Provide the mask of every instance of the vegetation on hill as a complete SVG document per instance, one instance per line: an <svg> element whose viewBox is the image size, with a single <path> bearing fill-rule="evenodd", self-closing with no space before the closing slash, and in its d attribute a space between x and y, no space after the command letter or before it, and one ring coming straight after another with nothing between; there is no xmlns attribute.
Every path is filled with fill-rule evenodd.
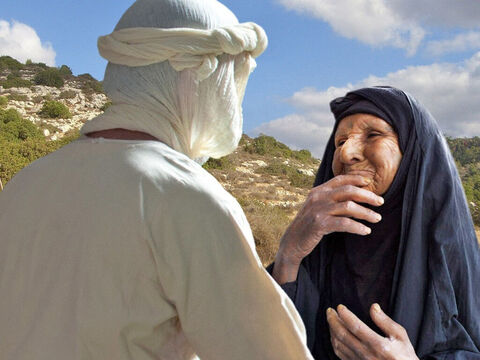
<svg viewBox="0 0 480 360"><path fill-rule="evenodd" d="M1 56L0 59L0 71L6 70L7 69L13 71L17 71L22 69L26 66L15 59L9 56Z"/></svg>
<svg viewBox="0 0 480 360"><path fill-rule="evenodd" d="M447 137L447 141L457 165L458 170L461 177L465 193L467 198L474 223L478 226L480 226L480 137L464 138L453 138Z"/></svg>
<svg viewBox="0 0 480 360"><path fill-rule="evenodd" d="M12 73L8 74L6 79L1 81L0 80L0 85L4 87L3 88L7 89L15 87L17 88L20 87L25 87L29 88L34 84L29 80L23 79L18 72L10 72Z"/></svg>
<svg viewBox="0 0 480 360"><path fill-rule="evenodd" d="M293 158L302 161L307 162L311 162L314 160L309 150L299 150L299 151L290 149L288 146L278 141L273 137L264 135L260 135L260 136L254 139L241 145L243 145L244 150L250 153L255 153L261 155L268 155L280 157L285 158Z"/></svg>
<svg viewBox="0 0 480 360"><path fill-rule="evenodd" d="M48 141L38 127L31 122L22 118L20 114L14 109L5 110L0 108L0 179L3 185L4 185L19 171L33 161L54 151L78 137L78 132L68 134L60 140L52 141Z"/></svg>
<svg viewBox="0 0 480 360"><path fill-rule="evenodd" d="M42 107L42 108L39 113L40 116L47 118L60 118L64 119L71 118L72 116L67 106L66 106L60 102L52 100L48 101L46 101Z"/></svg>
<svg viewBox="0 0 480 360"><path fill-rule="evenodd" d="M64 75L59 69L55 68L49 68L40 72L35 75L34 80L35 84L48 86L60 88L64 85Z"/></svg>
<svg viewBox="0 0 480 360"><path fill-rule="evenodd" d="M0 85L7 89L14 87L30 87L35 84L59 88L63 86L66 80L70 80L74 79L80 83L82 89L86 95L90 95L94 93L103 93L103 88L102 83L94 78L89 74L82 74L76 77L72 73L71 69L66 65L62 65L59 67L50 67L43 63L34 63L29 60L24 64L9 56L0 56L0 75L8 77L0 81ZM26 79L22 76L25 72L33 75L33 81Z"/></svg>

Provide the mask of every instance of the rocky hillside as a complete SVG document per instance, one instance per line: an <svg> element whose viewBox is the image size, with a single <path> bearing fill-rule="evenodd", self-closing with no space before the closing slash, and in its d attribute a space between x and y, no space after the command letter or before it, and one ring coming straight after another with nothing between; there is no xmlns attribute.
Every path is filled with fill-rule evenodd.
<svg viewBox="0 0 480 360"><path fill-rule="evenodd" d="M310 153L305 150L298 151L292 150L272 137L262 135L254 139L244 135L236 151L232 154L220 159L210 159L204 166L241 204L251 225L259 255L265 265L273 260L280 238L293 217L302 205L313 184L315 173L319 165L319 160L311 157Z"/></svg>
<svg viewBox="0 0 480 360"><path fill-rule="evenodd" d="M48 67L44 64L37 64L29 62L22 64L8 56L1 56L0 61L0 95L3 99L5 109L14 109L23 117L39 127L49 140L55 140L63 136L67 133L80 128L84 122L100 114L108 104L108 99L103 92L101 83L88 74L73 76L69 68L64 65L59 68ZM55 105L62 104L69 110L62 113L42 111L47 103Z"/></svg>

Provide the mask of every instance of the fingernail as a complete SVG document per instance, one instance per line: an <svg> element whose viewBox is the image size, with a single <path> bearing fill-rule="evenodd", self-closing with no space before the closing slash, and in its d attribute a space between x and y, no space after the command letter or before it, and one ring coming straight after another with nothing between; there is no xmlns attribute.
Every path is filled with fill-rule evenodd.
<svg viewBox="0 0 480 360"><path fill-rule="evenodd" d="M364 231L365 235L367 235L371 233L371 229L367 227L366 227Z"/></svg>
<svg viewBox="0 0 480 360"><path fill-rule="evenodd" d="M381 309L379 305L379 304L375 303L373 306L373 310L378 313L382 312L381 311Z"/></svg>
<svg viewBox="0 0 480 360"><path fill-rule="evenodd" d="M370 184L372 180L369 178L367 178L363 177L363 179L364 183L369 184Z"/></svg>
<svg viewBox="0 0 480 360"><path fill-rule="evenodd" d="M343 304L339 304L337 307L337 311L340 311L345 309L346 308Z"/></svg>
<svg viewBox="0 0 480 360"><path fill-rule="evenodd" d="M379 214L376 214L376 218L378 222L379 221L382 219L382 216Z"/></svg>
<svg viewBox="0 0 480 360"><path fill-rule="evenodd" d="M379 197L379 202L380 204L384 204L384 198L383 197Z"/></svg>
<svg viewBox="0 0 480 360"><path fill-rule="evenodd" d="M333 312L333 310L330 306L327 310L327 315L331 315Z"/></svg>

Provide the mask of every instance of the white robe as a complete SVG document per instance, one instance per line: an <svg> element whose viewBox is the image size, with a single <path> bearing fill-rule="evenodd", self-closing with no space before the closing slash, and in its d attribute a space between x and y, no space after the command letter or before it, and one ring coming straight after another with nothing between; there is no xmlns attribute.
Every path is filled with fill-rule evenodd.
<svg viewBox="0 0 480 360"><path fill-rule="evenodd" d="M305 344L304 327L292 303L264 270L256 254L251 230L239 205L214 178L192 160L159 142L92 139L85 138L74 142L30 165L14 177L0 194L0 360L110 359L114 360L179 359L194 359L197 353L201 359L278 360L312 359Z"/></svg>

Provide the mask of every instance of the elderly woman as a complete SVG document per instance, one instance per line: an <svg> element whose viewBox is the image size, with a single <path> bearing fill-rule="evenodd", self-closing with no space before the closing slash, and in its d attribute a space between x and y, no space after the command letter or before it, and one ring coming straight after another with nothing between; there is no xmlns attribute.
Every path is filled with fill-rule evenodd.
<svg viewBox="0 0 480 360"><path fill-rule="evenodd" d="M272 270L273 276L292 298L306 325L309 348L316 359L414 359L480 359L480 254L474 230L458 174L444 138L431 115L410 95L391 87L373 87L354 91L330 103L336 121L312 190L302 208L284 235Z"/></svg>
<svg viewBox="0 0 480 360"><path fill-rule="evenodd" d="M35 162L15 176L0 195L0 358L4 360L89 359L139 360L156 359L183 360L201 359L296 360L312 359L305 341L303 324L293 304L264 270L255 251L252 233L240 206L200 164L205 158L222 156L234 150L242 134L242 101L248 76L255 66L255 58L266 49L267 39L263 30L254 23L239 23L234 14L216 0L137 0L124 14L112 34L99 38L100 53L109 60L103 85L113 104L105 113L85 124L82 138Z"/></svg>

